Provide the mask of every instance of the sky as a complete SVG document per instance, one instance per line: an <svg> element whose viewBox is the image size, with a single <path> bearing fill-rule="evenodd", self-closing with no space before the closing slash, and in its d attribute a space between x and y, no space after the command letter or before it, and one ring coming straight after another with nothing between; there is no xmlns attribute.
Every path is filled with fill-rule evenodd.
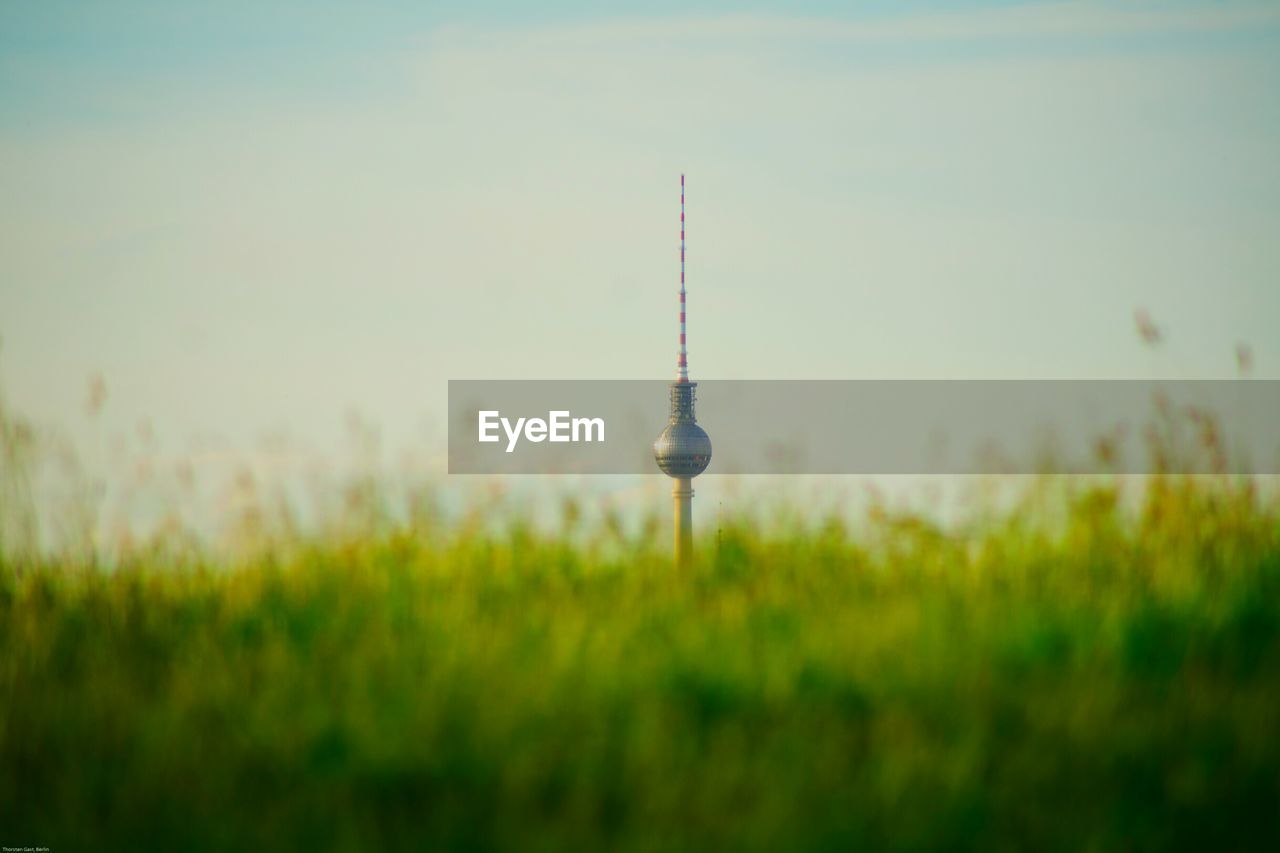
<svg viewBox="0 0 1280 853"><path fill-rule="evenodd" d="M50 3L0 4L0 388L13 407L87 445L147 439L181 451L255 447L270 438L325 453L342 443L354 411L392 446L417 446L439 463L448 378L662 378L674 374L679 174L688 174L689 365L695 378L1212 378L1236 375L1235 345L1252 346L1255 376L1280 377L1280 5L1272 2L982 2L538 4ZM1160 347L1145 347L1134 330L1134 310L1147 310L1165 335ZM91 418L85 404L93 376L104 378L107 403Z"/></svg>

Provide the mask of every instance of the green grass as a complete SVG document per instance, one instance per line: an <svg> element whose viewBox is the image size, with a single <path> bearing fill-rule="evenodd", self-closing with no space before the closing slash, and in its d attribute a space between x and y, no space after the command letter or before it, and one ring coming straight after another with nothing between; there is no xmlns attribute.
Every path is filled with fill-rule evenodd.
<svg viewBox="0 0 1280 853"><path fill-rule="evenodd" d="M1077 489L1034 499L952 533L914 517L877 514L852 528L836 521L800 532L730 522L688 573L677 573L662 554L627 539L546 538L516 524L503 535L436 527L294 543L233 563L141 553L110 569L53 560L0 567L0 843L67 850L848 849L1102 850L1280 848L1280 512L1240 484L1156 480L1140 507L1123 510L1112 488Z"/></svg>

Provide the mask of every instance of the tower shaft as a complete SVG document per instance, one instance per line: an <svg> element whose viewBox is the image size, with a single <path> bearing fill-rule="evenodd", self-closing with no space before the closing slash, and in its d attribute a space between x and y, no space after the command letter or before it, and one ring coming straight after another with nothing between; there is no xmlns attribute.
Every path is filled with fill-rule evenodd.
<svg viewBox="0 0 1280 853"><path fill-rule="evenodd" d="M674 542L675 562L678 567L687 567L692 563L693 531L692 504L693 491L691 478L675 478L672 491L674 515Z"/></svg>

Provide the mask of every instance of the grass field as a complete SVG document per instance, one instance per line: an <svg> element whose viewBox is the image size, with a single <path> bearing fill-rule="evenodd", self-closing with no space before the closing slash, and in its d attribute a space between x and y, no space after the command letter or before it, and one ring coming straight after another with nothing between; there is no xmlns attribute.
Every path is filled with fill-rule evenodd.
<svg viewBox="0 0 1280 853"><path fill-rule="evenodd" d="M1280 849L1280 511L1242 482L1166 478L1153 481L1139 506L1125 507L1114 487L1053 485L980 522L944 532L918 517L878 512L855 526L835 521L801 531L731 521L682 575L652 546L609 536L558 539L513 523L504 534L442 527L301 540L237 561L141 552L110 569L56 560L8 562L0 576L0 843L70 850L788 849Z"/></svg>

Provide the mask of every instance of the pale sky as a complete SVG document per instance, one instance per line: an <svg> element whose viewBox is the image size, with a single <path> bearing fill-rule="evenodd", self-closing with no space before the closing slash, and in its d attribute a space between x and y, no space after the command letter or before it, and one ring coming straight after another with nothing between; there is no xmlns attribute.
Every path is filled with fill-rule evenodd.
<svg viewBox="0 0 1280 853"><path fill-rule="evenodd" d="M1273 2L640 4L644 14L561 3L449 9L443 4L217 4L44 2L0 5L0 386L14 407L75 437L132 432L143 419L174 449L217 440L245 448L274 433L322 451L338 442L349 410L380 426L391 444L442 442L441 423L448 378L664 378L674 373L679 173L688 173L690 367L695 378L1104 377L1233 377L1237 341L1253 346L1256 376L1280 377L1280 5ZM1148 309L1168 338L1159 351L1143 348L1134 330L1134 309ZM98 422L84 416L88 380L103 374L110 396Z"/></svg>

